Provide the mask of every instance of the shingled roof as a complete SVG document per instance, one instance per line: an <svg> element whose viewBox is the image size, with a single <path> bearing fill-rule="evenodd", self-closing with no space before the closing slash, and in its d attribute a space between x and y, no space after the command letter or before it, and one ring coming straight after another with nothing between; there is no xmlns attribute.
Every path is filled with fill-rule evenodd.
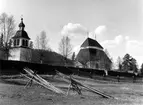
<svg viewBox="0 0 143 105"><path fill-rule="evenodd" d="M27 33L24 29L25 28L25 24L23 22L23 18L21 18L21 23L19 25L19 29L16 33L15 36L11 37L14 39L19 38L24 38L30 40L30 39Z"/></svg>
<svg viewBox="0 0 143 105"><path fill-rule="evenodd" d="M82 47L95 47L103 49L103 48L97 41L90 38L87 38L83 43L81 46Z"/></svg>

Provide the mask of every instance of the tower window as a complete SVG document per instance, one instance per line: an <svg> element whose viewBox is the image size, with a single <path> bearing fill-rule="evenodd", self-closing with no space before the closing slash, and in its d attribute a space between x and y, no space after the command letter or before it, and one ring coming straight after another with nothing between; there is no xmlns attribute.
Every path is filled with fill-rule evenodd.
<svg viewBox="0 0 143 105"><path fill-rule="evenodd" d="M22 40L22 46L25 46L25 40Z"/></svg>
<svg viewBox="0 0 143 105"><path fill-rule="evenodd" d="M19 45L19 39L17 39L16 45Z"/></svg>
<svg viewBox="0 0 143 105"><path fill-rule="evenodd" d="M22 42L22 46L26 46L27 48L28 44L28 40L24 40L23 38Z"/></svg>
<svg viewBox="0 0 143 105"><path fill-rule="evenodd" d="M14 40L14 46L16 46L16 40Z"/></svg>
<svg viewBox="0 0 143 105"><path fill-rule="evenodd" d="M26 39L25 43L26 41L25 46L28 46L28 41Z"/></svg>

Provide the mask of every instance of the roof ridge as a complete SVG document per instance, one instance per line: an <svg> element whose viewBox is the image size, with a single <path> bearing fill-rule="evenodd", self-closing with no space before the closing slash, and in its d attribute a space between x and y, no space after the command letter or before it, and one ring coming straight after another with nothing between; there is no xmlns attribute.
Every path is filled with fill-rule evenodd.
<svg viewBox="0 0 143 105"><path fill-rule="evenodd" d="M88 46L97 47L103 49L103 47L97 42L98 41L90 38L87 38L83 43L81 46L82 47L90 47Z"/></svg>

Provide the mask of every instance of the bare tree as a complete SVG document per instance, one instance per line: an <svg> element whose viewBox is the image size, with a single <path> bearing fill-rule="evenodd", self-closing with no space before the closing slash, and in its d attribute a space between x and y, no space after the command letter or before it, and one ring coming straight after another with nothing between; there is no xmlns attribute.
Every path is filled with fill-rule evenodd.
<svg viewBox="0 0 143 105"><path fill-rule="evenodd" d="M119 71L122 71L122 60L119 56L117 59L117 66Z"/></svg>
<svg viewBox="0 0 143 105"><path fill-rule="evenodd" d="M12 42L11 41L11 35L12 37L15 33L15 21L13 16L9 16L5 13L2 13L0 16L0 31L2 35L1 39L2 38L1 42L2 41L4 41L0 43L2 44L3 42L3 49L5 53L5 55L4 55L8 61L8 57L11 56L9 51L11 47Z"/></svg>
<svg viewBox="0 0 143 105"><path fill-rule="evenodd" d="M15 28L16 24L15 26L15 21L13 16L9 16L5 13L2 13L0 16L0 27L1 33L3 33L4 38L4 42L7 43L8 43L12 35L13 36L15 33Z"/></svg>
<svg viewBox="0 0 143 105"><path fill-rule="evenodd" d="M10 54L11 44L12 46L12 40L8 41L10 42L5 43L4 47L3 48L3 49L5 53L4 57L5 57L7 61L9 57L13 55Z"/></svg>
<svg viewBox="0 0 143 105"><path fill-rule="evenodd" d="M48 44L48 40L46 34L46 32L44 31L42 31L39 36L36 37L35 44L36 46L35 47L36 49L47 50L51 50Z"/></svg>
<svg viewBox="0 0 143 105"><path fill-rule="evenodd" d="M35 47L36 49L40 49L40 40L38 34L35 41Z"/></svg>
<svg viewBox="0 0 143 105"><path fill-rule="evenodd" d="M47 41L48 41L46 36L46 32L44 31L42 31L40 37L40 45L42 50L43 48L43 50L47 48Z"/></svg>
<svg viewBox="0 0 143 105"><path fill-rule="evenodd" d="M60 54L66 58L70 57L70 56L72 53L72 46L70 41L72 40L67 36L63 36L59 44L59 50Z"/></svg>
<svg viewBox="0 0 143 105"><path fill-rule="evenodd" d="M0 48L3 48L4 45L3 40L3 34L1 34L0 39Z"/></svg>

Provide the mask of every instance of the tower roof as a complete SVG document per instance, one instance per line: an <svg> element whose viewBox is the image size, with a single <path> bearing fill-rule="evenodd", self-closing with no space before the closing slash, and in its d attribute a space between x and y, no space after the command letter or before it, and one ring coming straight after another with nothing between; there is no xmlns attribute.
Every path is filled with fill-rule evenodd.
<svg viewBox="0 0 143 105"><path fill-rule="evenodd" d="M24 29L25 28L25 24L23 22L23 18L21 18L21 23L19 25L19 29L16 33L14 37L12 37L13 39L18 38L24 38L29 40L30 39L27 33Z"/></svg>
<svg viewBox="0 0 143 105"><path fill-rule="evenodd" d="M20 28L24 29L25 25L23 22L23 18L21 18L21 23L19 25Z"/></svg>
<svg viewBox="0 0 143 105"><path fill-rule="evenodd" d="M80 46L84 48L85 47L96 47L102 49L104 48L97 42L97 41L90 38L88 38L83 42L84 43Z"/></svg>

